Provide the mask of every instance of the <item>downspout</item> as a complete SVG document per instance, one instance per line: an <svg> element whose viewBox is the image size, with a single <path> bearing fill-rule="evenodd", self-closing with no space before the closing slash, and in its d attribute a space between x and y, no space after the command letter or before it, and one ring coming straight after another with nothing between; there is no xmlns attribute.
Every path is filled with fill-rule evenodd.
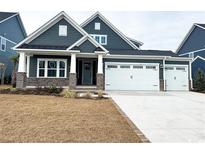
<svg viewBox="0 0 205 154"><path fill-rule="evenodd" d="M167 58L166 56L163 60L163 72L164 86L164 91L166 91L166 80L165 75L166 77L165 70L165 62Z"/></svg>

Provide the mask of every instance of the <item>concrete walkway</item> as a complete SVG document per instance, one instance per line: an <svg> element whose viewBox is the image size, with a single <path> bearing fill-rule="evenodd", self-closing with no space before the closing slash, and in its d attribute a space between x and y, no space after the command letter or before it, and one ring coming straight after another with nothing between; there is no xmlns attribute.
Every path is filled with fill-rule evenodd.
<svg viewBox="0 0 205 154"><path fill-rule="evenodd" d="M146 136L151 142L205 142L205 94L201 94L192 92L108 92L113 99L134 123Z"/></svg>

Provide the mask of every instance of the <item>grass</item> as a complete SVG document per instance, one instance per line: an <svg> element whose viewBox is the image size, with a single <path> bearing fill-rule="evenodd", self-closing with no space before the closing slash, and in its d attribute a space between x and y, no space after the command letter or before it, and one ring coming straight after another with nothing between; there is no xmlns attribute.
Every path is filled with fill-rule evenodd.
<svg viewBox="0 0 205 154"><path fill-rule="evenodd" d="M141 142L137 135L124 118L120 114L109 99L98 100L78 99L71 99L59 97L52 96L22 95L0 94L0 142L47 142L51 143L60 142L60 143L65 142L114 142Z"/></svg>
<svg viewBox="0 0 205 154"><path fill-rule="evenodd" d="M0 85L0 90L3 89L11 88L13 86L9 85Z"/></svg>

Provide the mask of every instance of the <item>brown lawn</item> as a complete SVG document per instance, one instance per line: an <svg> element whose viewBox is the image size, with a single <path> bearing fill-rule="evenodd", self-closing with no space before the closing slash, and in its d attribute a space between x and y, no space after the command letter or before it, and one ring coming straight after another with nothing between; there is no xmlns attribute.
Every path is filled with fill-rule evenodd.
<svg viewBox="0 0 205 154"><path fill-rule="evenodd" d="M141 142L137 135L127 122L124 117L123 118L109 99L103 100L74 99L51 96L18 95L14 95L0 94L0 142Z"/></svg>

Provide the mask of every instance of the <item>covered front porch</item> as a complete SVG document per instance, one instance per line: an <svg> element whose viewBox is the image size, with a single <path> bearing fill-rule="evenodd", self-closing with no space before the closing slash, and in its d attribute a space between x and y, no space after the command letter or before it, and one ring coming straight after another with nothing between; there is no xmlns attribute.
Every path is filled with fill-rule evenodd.
<svg viewBox="0 0 205 154"><path fill-rule="evenodd" d="M103 62L103 58L105 54L104 52L97 51L93 53L87 53L89 54L81 53L78 51L72 51L74 52L68 51L70 52L62 52L61 56L56 56L56 53L47 52L42 55L42 52L36 53L35 51L35 55L31 53L25 52L19 52L20 57L19 58L19 64L17 76L17 88L27 88L44 87L48 87L54 85L57 87L66 87L73 90L78 89L82 90L83 89L87 90L88 89L97 90L98 89L104 90L104 83ZM49 76L52 68L55 76ZM38 62L45 59L45 63L43 65ZM61 62L64 61L65 66L61 69ZM61 76L62 70L65 69L64 76ZM33 58L34 56L37 62L34 62ZM51 69L49 65L53 63L52 67ZM40 74L44 74L44 76L40 76Z"/></svg>

